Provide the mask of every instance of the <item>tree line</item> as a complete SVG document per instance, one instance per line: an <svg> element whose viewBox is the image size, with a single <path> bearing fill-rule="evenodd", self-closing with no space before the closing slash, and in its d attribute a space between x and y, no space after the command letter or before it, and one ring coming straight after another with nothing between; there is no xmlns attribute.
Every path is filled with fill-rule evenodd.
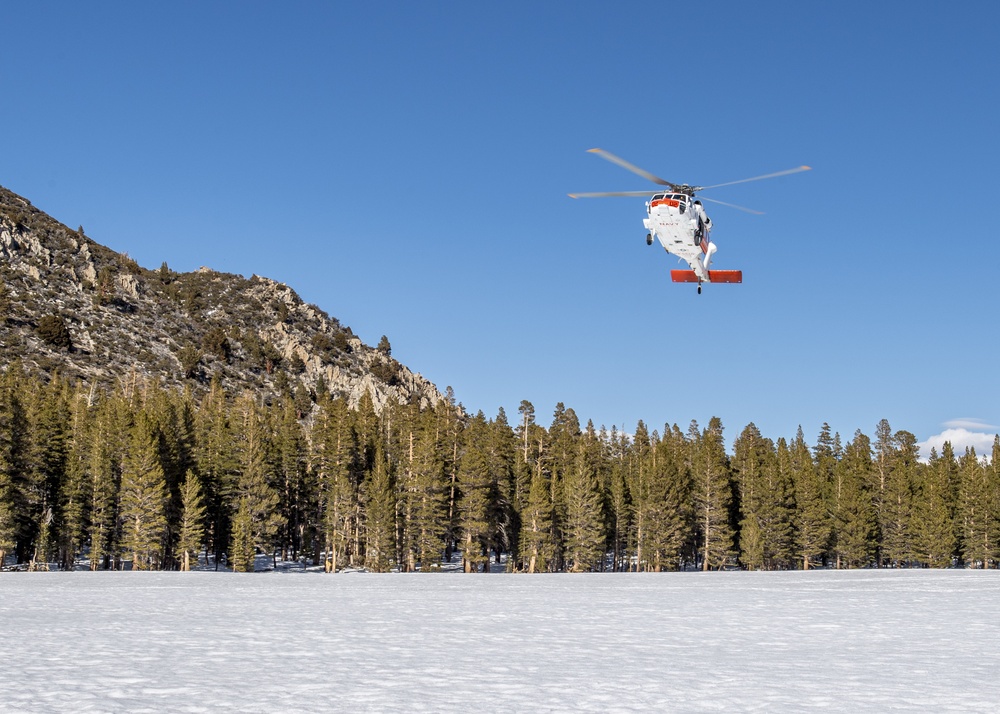
<svg viewBox="0 0 1000 714"><path fill-rule="evenodd" d="M352 410L343 399L322 392L306 402L289 390L265 400L253 393L227 394L217 381L200 397L131 374L105 390L64 379L31 377L15 362L0 375L0 563L71 569L83 559L93 569L189 569L200 561L252 572L259 555L323 565L328 572L344 569L432 571L449 562L462 562L465 572L488 572L500 563L514 572L655 571L686 569L807 569L817 567L996 567L1000 552L1000 440L995 438L989 462L970 449L957 456L949 443L922 462L914 435L879 421L873 441L859 430L847 444L825 424L813 445L800 430L791 440L765 438L751 422L726 451L721 420L651 431L641 420L632 433L581 424L573 409L558 404L548 427L538 423L533 405L524 400L512 425L501 408L495 418L465 414L451 392L433 408L393 404L378 412L367 395Z"/></svg>

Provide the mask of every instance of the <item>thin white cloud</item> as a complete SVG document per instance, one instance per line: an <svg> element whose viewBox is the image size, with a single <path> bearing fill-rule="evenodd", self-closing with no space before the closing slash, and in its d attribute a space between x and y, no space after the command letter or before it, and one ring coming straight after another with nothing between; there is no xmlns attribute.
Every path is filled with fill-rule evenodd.
<svg viewBox="0 0 1000 714"><path fill-rule="evenodd" d="M932 436L919 444L921 457L925 460L929 459L931 448L936 449L937 453L941 454L944 443L950 442L956 457L961 457L968 447L974 447L977 457L989 459L992 454L992 448L996 434L996 428L976 419L959 419L943 423L946 428L940 433ZM984 431L992 428L995 431Z"/></svg>
<svg viewBox="0 0 1000 714"><path fill-rule="evenodd" d="M960 418L944 422L943 426L948 429L966 429L970 431L984 432L989 431L996 433L1000 427L989 424L982 420L974 418Z"/></svg>

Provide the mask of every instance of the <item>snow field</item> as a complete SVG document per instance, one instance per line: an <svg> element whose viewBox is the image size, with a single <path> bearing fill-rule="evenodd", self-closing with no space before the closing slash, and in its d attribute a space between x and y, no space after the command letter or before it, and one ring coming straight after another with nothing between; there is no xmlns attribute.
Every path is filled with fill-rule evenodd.
<svg viewBox="0 0 1000 714"><path fill-rule="evenodd" d="M1000 701L1000 627L995 616L1000 599L1000 571L867 571L761 573L534 575L234 573L11 573L0 576L0 653L4 683L0 690L0 712L342 712L763 711L997 711Z"/></svg>

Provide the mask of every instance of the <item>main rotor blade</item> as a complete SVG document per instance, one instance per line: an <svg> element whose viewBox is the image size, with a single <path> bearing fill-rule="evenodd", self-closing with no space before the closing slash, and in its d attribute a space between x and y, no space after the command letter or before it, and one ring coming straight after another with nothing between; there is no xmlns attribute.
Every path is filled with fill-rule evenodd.
<svg viewBox="0 0 1000 714"><path fill-rule="evenodd" d="M764 215L763 212L733 204L709 198L703 196L699 196L699 200L711 202L732 208L756 215Z"/></svg>
<svg viewBox="0 0 1000 714"><path fill-rule="evenodd" d="M569 196L575 199L580 198L609 197L625 197L650 196L658 192L653 190L646 190L644 191L610 192L569 193Z"/></svg>
<svg viewBox="0 0 1000 714"><path fill-rule="evenodd" d="M702 187L697 188L699 191L711 189L765 179L773 178L805 171L811 170L810 166L801 166L796 168L769 174L740 180L731 182Z"/></svg>
<svg viewBox="0 0 1000 714"><path fill-rule="evenodd" d="M654 175L600 148L594 148L587 151L596 154L607 160L654 183L674 189L676 185L668 181Z"/></svg>

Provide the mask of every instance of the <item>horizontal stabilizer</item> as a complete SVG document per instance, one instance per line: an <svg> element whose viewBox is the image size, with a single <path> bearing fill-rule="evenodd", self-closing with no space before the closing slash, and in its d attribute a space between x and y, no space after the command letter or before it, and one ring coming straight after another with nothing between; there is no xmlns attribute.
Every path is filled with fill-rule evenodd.
<svg viewBox="0 0 1000 714"><path fill-rule="evenodd" d="M742 271L738 270L709 270L709 282L714 283L742 283ZM673 282L691 282L695 283L700 282L694 271L690 270L671 270L671 277Z"/></svg>

